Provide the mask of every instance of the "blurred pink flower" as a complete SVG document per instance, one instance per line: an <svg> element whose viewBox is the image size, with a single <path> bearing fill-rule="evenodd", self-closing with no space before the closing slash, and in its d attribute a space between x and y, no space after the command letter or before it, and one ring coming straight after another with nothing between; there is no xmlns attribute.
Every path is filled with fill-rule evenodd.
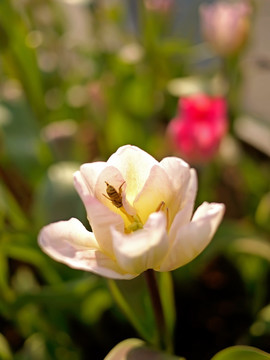
<svg viewBox="0 0 270 360"><path fill-rule="evenodd" d="M230 55L239 50L246 40L250 26L250 21L249 17L251 13L251 8L246 1L240 1L231 3L223 1L219 1L212 4L205 4L201 5L200 9L201 27L202 33L205 39L219 55L224 56Z"/></svg>
<svg viewBox="0 0 270 360"><path fill-rule="evenodd" d="M145 0L145 6L148 10L160 12L166 12L170 11L173 5L174 1L175 0Z"/></svg>
<svg viewBox="0 0 270 360"><path fill-rule="evenodd" d="M73 268L89 271L110 278L131 279L148 269L153 269L157 271L169 271L177 268L191 261L208 245L221 221L224 211L224 204L203 202L192 216L197 189L197 177L194 169L190 169L189 165L179 158L173 157L168 157L159 162L142 150L134 146L127 145L120 148L105 162L96 162L82 165L79 171L74 174L75 186L85 206L92 232L88 231L79 220L73 218L67 221L60 221L44 227L39 234L39 243L43 250L53 258Z"/></svg>
<svg viewBox="0 0 270 360"><path fill-rule="evenodd" d="M184 97L179 100L179 112L175 118L169 123L167 132L171 147L182 156L186 160L193 163L205 162L211 159L216 153L220 143L227 130L227 124L226 103L224 99L219 97L211 97L204 94L198 94L187 97Z"/></svg>

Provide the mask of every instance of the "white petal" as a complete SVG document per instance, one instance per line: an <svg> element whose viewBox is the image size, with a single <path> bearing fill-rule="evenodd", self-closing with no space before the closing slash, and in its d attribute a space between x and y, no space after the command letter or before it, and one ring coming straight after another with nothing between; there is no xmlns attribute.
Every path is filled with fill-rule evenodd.
<svg viewBox="0 0 270 360"><path fill-rule="evenodd" d="M177 237L179 229L190 222L193 211L194 206L194 202L188 202L184 208L179 211L178 212L174 218L170 229L169 230L169 240L171 245L172 245Z"/></svg>
<svg viewBox="0 0 270 360"><path fill-rule="evenodd" d="M75 247L80 248L88 248L99 249L98 243L97 243L93 233L89 232L79 220L75 218L71 218L70 220L66 221L61 221L45 226L42 230L39 237L39 242L42 247L46 245L52 245L56 249L59 247L66 246L65 242L72 242ZM55 239L55 243L50 243L51 239Z"/></svg>
<svg viewBox="0 0 270 360"><path fill-rule="evenodd" d="M114 249L116 258L119 265L127 272L133 274L139 274L150 268L157 268L160 264L167 252L168 248L168 240L166 230L166 218L164 212L155 212L149 216L149 218L143 229L134 232L130 234L124 234L112 229Z"/></svg>
<svg viewBox="0 0 270 360"><path fill-rule="evenodd" d="M93 195L93 191L90 191L89 188L83 178L80 171L76 171L73 175L74 184L75 188L80 196L81 198L85 195L89 194Z"/></svg>
<svg viewBox="0 0 270 360"><path fill-rule="evenodd" d="M120 215L122 214L120 210L114 205L110 199L108 199L108 195L106 191L107 187L106 182L110 185L114 187L117 193L121 192L120 191L120 186L122 192L120 196L121 199L126 211L131 215L135 215L135 211L127 201L126 198L126 192L127 182L123 177L121 173L116 167L112 166L107 166L100 174L97 180L95 190L95 195L100 201L114 212Z"/></svg>
<svg viewBox="0 0 270 360"><path fill-rule="evenodd" d="M179 228L181 227L190 221L193 212L195 199L197 190L197 176L195 170L191 168L190 172L190 176L188 182L185 186L185 193L181 194L181 198L180 209L177 213L173 219L169 233L170 243L174 242L176 236Z"/></svg>
<svg viewBox="0 0 270 360"><path fill-rule="evenodd" d="M120 171L123 177L126 181L127 186L126 189L127 199L131 205L132 204L136 196L141 190L143 186L149 175L151 168L158 163L153 157L144 151L135 146L127 145L122 147L121 147L108 159L107 164L115 167Z"/></svg>
<svg viewBox="0 0 270 360"><path fill-rule="evenodd" d="M225 210L224 204L211 203L211 204L205 202L196 211L191 222L184 226L179 228L176 238L161 266L159 271L170 271L184 265L194 259L208 245L221 221Z"/></svg>
<svg viewBox="0 0 270 360"><path fill-rule="evenodd" d="M156 210L163 200L167 207L171 201L173 201L172 197L175 195L172 190L171 184L167 175L163 169L158 165L154 165L151 170L147 179L141 191L136 198L133 205L137 211L144 224L147 220L148 216Z"/></svg>
<svg viewBox="0 0 270 360"><path fill-rule="evenodd" d="M162 159L160 163L160 165L166 172L171 182L174 189L180 189L185 180L186 177L189 176L190 167L189 166L185 161L179 158L175 157L167 157L163 159Z"/></svg>
<svg viewBox="0 0 270 360"><path fill-rule="evenodd" d="M187 203L190 202L194 203L197 193L198 183L196 171L194 169L190 169L190 176L188 180L185 184L185 187L183 191L182 197L182 201L181 208L182 206L182 205Z"/></svg>
<svg viewBox="0 0 270 360"><path fill-rule="evenodd" d="M84 164L80 167L80 171L82 178L86 185L91 195L95 195L95 188L97 180L101 172L105 169L107 165L106 162L94 162L92 163L88 163Z"/></svg>
<svg viewBox="0 0 270 360"><path fill-rule="evenodd" d="M174 192L174 197L172 202L170 205L171 217L173 218L179 210L183 208L186 205L187 201L192 201L194 202L197 191L197 178L195 170L190 168L188 164L180 158L172 157L168 157L163 159L159 164L163 167L166 172L170 180L172 192Z"/></svg>
<svg viewBox="0 0 270 360"><path fill-rule="evenodd" d="M112 211L104 205L97 199L89 194L89 192L79 172L74 174L74 183L77 190L85 206L87 213L87 217L89 221L96 238L97 242L104 252L110 255L113 254L112 239L110 228L113 226L119 231L122 232L124 231L124 222L121 216Z"/></svg>
<svg viewBox="0 0 270 360"><path fill-rule="evenodd" d="M79 220L73 218L68 221L62 221L51 224L42 229L39 235L38 241L43 251L56 260L65 264L73 268L88 271L107 277L121 279L129 279L135 276L126 273L111 259L103 253L101 252L95 239L94 234L86 230Z"/></svg>

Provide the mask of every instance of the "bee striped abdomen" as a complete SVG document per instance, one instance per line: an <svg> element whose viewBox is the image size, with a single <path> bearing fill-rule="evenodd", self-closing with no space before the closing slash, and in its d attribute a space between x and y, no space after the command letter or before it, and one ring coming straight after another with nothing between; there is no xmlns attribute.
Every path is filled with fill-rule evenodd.
<svg viewBox="0 0 270 360"><path fill-rule="evenodd" d="M118 208L121 208L123 205L122 198L121 193L122 195L122 187L125 182L122 183L119 188L118 191L111 185L105 181L105 182L107 186L106 191L108 196L107 197L104 193L103 196L104 196L112 202L112 204Z"/></svg>

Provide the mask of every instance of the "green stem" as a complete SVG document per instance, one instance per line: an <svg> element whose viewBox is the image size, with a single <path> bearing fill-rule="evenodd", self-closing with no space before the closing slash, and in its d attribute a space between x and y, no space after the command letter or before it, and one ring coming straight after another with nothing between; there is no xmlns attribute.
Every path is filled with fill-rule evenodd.
<svg viewBox="0 0 270 360"><path fill-rule="evenodd" d="M119 285L117 285L117 281L112 279L108 279L108 284L112 294L116 302L125 315L132 325L136 330L140 336L148 342L152 344L154 343L154 340L151 335L150 337L148 332L139 320L135 313L133 312L129 302L127 300L123 294L119 289Z"/></svg>
<svg viewBox="0 0 270 360"><path fill-rule="evenodd" d="M228 109L231 126L234 122L235 118L239 115L239 103L240 103L239 99L241 87L241 79L242 75L238 65L239 63L239 55L236 54L229 57L222 59L222 70L223 76L225 80L228 84L228 88L226 96L228 105Z"/></svg>
<svg viewBox="0 0 270 360"><path fill-rule="evenodd" d="M151 268L144 272L144 273L146 281L149 291L152 304L156 322L158 334L158 339L161 349L166 350L168 350L168 345L166 339L167 339L166 326L165 318L162 304L158 286L156 278L153 270Z"/></svg>

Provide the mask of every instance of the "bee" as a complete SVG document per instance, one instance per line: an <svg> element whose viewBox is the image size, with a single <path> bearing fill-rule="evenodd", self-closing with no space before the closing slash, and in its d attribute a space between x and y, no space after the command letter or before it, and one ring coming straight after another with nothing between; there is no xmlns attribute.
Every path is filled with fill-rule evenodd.
<svg viewBox="0 0 270 360"><path fill-rule="evenodd" d="M111 185L107 182L105 181L107 188L106 189L107 195L103 194L102 195L112 202L112 204L118 208L121 208L123 205L122 198L121 193L122 195L122 186L124 185L125 181L119 186L118 191Z"/></svg>

